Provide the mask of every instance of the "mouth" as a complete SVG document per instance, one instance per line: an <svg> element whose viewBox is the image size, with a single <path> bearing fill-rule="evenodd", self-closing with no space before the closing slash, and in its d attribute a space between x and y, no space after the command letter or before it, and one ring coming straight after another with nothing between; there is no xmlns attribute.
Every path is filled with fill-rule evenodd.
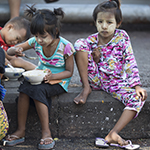
<svg viewBox="0 0 150 150"><path fill-rule="evenodd" d="M45 44L43 43L39 43L39 45L43 46Z"/></svg>
<svg viewBox="0 0 150 150"><path fill-rule="evenodd" d="M104 34L108 34L108 32L107 31L103 31L100 33Z"/></svg>
<svg viewBox="0 0 150 150"><path fill-rule="evenodd" d="M11 41L9 45L16 45L12 42Z"/></svg>

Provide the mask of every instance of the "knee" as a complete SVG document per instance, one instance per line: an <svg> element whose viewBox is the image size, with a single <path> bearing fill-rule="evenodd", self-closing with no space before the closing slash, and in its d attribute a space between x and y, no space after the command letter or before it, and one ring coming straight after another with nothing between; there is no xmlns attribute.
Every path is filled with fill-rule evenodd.
<svg viewBox="0 0 150 150"><path fill-rule="evenodd" d="M12 66L17 67L22 67L23 61L23 59L21 58L14 58L10 60L10 61L12 65Z"/></svg>

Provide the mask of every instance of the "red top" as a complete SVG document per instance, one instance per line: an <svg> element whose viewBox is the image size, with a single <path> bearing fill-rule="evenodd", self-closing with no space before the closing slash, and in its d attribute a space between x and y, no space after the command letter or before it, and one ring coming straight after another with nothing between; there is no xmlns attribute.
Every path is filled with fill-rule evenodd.
<svg viewBox="0 0 150 150"><path fill-rule="evenodd" d="M7 51L8 49L9 48L15 45L9 45L5 43L1 36L1 33L0 35L0 46L3 50ZM3 27L0 27L0 31L2 28Z"/></svg>

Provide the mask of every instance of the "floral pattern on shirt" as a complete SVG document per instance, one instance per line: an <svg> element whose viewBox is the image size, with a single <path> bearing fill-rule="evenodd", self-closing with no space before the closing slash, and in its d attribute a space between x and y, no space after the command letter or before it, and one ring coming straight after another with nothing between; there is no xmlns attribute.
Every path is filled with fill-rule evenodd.
<svg viewBox="0 0 150 150"><path fill-rule="evenodd" d="M137 65L133 52L129 36L128 35L124 30L116 29L113 37L107 44L103 45L98 45L98 33L97 33L91 35L86 39L80 39L75 42L74 46L76 51L79 51L88 52L88 76L89 82L92 88L97 90L102 89L107 92L111 94L112 94L112 96L123 102L126 106L131 108L132 107L138 112L140 111L139 106L141 109L144 103L141 103L141 100L137 99L137 95L135 91L135 89L131 88L137 85L141 85L138 68ZM93 50L93 49L98 48L101 54L100 61L96 64L91 54ZM135 99L136 103L134 101ZM132 97L133 99L130 98Z"/></svg>

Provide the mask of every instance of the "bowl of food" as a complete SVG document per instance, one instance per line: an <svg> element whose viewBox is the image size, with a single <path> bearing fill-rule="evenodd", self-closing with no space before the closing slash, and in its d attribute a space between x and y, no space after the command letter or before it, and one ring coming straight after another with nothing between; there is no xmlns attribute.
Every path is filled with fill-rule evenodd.
<svg viewBox="0 0 150 150"><path fill-rule="evenodd" d="M22 68L13 68L15 69L9 68L5 68L5 72L4 75L10 79L8 80L17 80L21 75L22 77L22 74L25 70Z"/></svg>
<svg viewBox="0 0 150 150"><path fill-rule="evenodd" d="M22 74L25 79L26 80L32 84L33 85L41 84L41 82L42 82L44 78L47 73L46 74L45 70L29 70L31 71L26 71Z"/></svg>

